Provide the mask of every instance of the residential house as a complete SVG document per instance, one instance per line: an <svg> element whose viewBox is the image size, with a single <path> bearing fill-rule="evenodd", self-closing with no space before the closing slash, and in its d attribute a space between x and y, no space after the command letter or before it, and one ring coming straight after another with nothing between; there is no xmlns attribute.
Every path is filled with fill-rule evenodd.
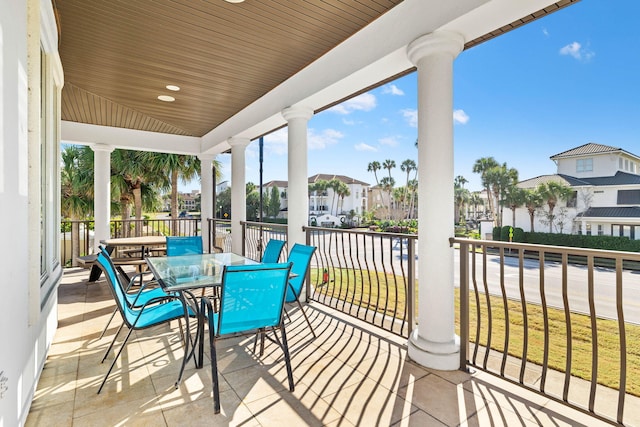
<svg viewBox="0 0 640 427"><path fill-rule="evenodd" d="M593 143L589 143L554 155L550 157L557 165L557 174L536 177L517 183L520 188L534 188L543 182L555 181L571 187L573 191L573 197L565 201L560 201L554 211L553 232L622 236L640 240L640 157L621 148ZM549 225L543 211L549 209L544 205L535 216L534 231L549 231ZM516 214L516 225L527 231L530 229L530 218L526 208L518 208ZM511 224L511 216L505 208L504 221L505 226Z"/></svg>
<svg viewBox="0 0 640 427"><path fill-rule="evenodd" d="M341 198L332 188L328 188L324 191L314 191L309 194L309 212L310 222L314 217L316 223L320 222L319 219L323 217L323 222L333 222L335 226L343 218L351 217L353 211L353 216L358 217L367 210L368 202L368 194L369 184L344 175L324 174L317 174L308 178L308 184L310 185L322 180L329 181L335 179L346 184L349 189L349 194ZM287 194L288 182L281 180L270 181L263 185L265 192L270 193L272 187L277 187L280 192L281 216L286 218L286 213L288 209L288 199Z"/></svg>

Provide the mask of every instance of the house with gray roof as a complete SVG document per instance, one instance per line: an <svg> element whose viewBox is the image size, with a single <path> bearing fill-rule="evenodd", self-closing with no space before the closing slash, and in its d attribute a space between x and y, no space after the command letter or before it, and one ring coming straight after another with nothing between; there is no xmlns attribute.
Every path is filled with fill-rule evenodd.
<svg viewBox="0 0 640 427"><path fill-rule="evenodd" d="M554 231L559 232L561 227L563 232L604 235L626 236L632 239L640 239L640 157L623 149L595 143L589 143L554 155L549 158L557 164L557 174L541 176L522 181L517 185L522 188L534 188L542 183L552 181L559 182L574 189L574 197L567 201L561 201L554 213L561 216L560 221L564 227L553 226ZM530 218L526 208L518 208L516 215L516 225L527 231L530 229ZM544 224L544 214L536 215L535 231L548 231L548 223ZM504 224L509 226L511 219L505 215Z"/></svg>

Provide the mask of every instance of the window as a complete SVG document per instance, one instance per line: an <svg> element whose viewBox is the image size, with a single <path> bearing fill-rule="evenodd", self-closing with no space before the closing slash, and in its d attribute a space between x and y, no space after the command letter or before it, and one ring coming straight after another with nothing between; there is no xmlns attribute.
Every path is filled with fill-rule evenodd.
<svg viewBox="0 0 640 427"><path fill-rule="evenodd" d="M593 171L593 159L591 158L588 158L584 159L577 159L576 162L576 172L586 172Z"/></svg>
<svg viewBox="0 0 640 427"><path fill-rule="evenodd" d="M597 232L599 236L601 236L605 233L603 231L603 226L602 224L598 224L597 228Z"/></svg>
<svg viewBox="0 0 640 427"><path fill-rule="evenodd" d="M566 206L568 207L575 208L577 205L577 191L573 191L573 192L570 198L568 199L567 200Z"/></svg>
<svg viewBox="0 0 640 427"><path fill-rule="evenodd" d="M621 158L619 158L619 169L622 170L623 170L623 159Z"/></svg>
<svg viewBox="0 0 640 427"><path fill-rule="evenodd" d="M617 204L622 205L636 205L640 204L640 190L618 190Z"/></svg>
<svg viewBox="0 0 640 427"><path fill-rule="evenodd" d="M630 170L629 161L628 159L625 159L625 170L629 171Z"/></svg>

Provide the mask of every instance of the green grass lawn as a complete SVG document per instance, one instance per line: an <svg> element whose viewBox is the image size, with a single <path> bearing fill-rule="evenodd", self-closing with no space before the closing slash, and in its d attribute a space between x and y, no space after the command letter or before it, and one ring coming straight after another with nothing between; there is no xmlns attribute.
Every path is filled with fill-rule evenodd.
<svg viewBox="0 0 640 427"><path fill-rule="evenodd" d="M322 270L311 268L311 281L315 286L315 292L397 317L404 317L406 296L403 277L385 273L343 269L330 269L330 282L322 285ZM612 320L597 319L596 326L598 345L598 383L615 389L619 387L620 365L620 345L618 323ZM592 328L590 318L585 315L572 313L570 317L572 357L571 373L575 376L590 381L592 360ZM563 310L548 308L549 328L549 368L564 372L566 367L567 341L567 324ZM543 365L544 329L542 306L528 303L526 307L527 313L528 346L527 359L531 363ZM625 324L627 350L627 377L626 392L640 396L640 325ZM509 323L509 340L507 353L520 359L525 335L522 304L518 301L508 300ZM490 296L492 323L491 348L503 353L505 347L504 339L507 328L502 298ZM488 313L485 295L480 295L481 302L480 317L480 345L487 346ZM477 326L477 315L475 297L470 295L470 340L475 341ZM456 327L459 332L459 289L455 289Z"/></svg>

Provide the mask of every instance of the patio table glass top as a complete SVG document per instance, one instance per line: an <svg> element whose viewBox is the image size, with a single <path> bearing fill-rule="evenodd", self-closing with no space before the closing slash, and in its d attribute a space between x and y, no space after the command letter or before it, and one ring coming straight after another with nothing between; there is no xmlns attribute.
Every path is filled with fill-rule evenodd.
<svg viewBox="0 0 640 427"><path fill-rule="evenodd" d="M150 269L158 280L165 291L178 291L182 290L217 286L221 286L223 267L227 265L253 265L259 263L251 259L234 253L210 253L178 256L146 257Z"/></svg>

